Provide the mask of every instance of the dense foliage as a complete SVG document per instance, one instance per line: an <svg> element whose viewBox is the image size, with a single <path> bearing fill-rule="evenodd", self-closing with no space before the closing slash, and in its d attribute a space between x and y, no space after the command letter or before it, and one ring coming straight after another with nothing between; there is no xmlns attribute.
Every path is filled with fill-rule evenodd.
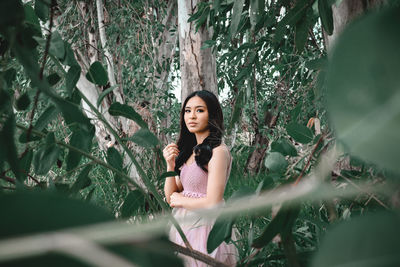
<svg viewBox="0 0 400 267"><path fill-rule="evenodd" d="M217 61L218 86L224 111L226 130L225 141L230 147L234 159L230 178L225 193L226 209L205 213L219 216L208 240L209 252L223 242L234 242L240 252L238 266L398 266L400 262L399 229L399 121L400 17L399 1L389 1L378 10L368 10L348 26L328 50L325 37L335 32L332 5L338 6L341 1L317 0L224 0L200 2L189 19L197 29L204 26L214 33L202 48L214 50ZM163 45L163 34L177 32L177 24L163 24L171 9L168 1L109 1L1 0L0 5L0 204L0 266L132 266L178 266L182 264L173 252L191 253L172 245L165 236L166 229L176 222L162 196L163 179L174 174L166 172L161 150L168 142L175 141L179 126L180 103L173 93L179 78L179 47L172 46L172 58L159 58ZM99 17L95 15L99 3L103 4L105 31L109 43L103 47L100 41ZM79 85L83 78L100 93L93 102ZM134 133L124 132L124 125L109 118L124 118L133 122ZM111 61L115 64L116 85L108 74ZM98 121L111 134L99 138ZM118 100L117 89L122 91L124 104ZM132 167L140 177L130 177Z"/></svg>

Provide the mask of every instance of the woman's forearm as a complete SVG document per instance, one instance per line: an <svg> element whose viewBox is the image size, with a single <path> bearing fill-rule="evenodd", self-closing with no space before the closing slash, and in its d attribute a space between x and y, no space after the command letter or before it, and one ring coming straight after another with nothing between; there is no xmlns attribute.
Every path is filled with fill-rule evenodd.
<svg viewBox="0 0 400 267"><path fill-rule="evenodd" d="M176 178L174 177L169 177L167 178L166 178L164 186L164 192L166 199L167 203L170 203L170 197L172 193L177 192L178 192L178 187L176 184Z"/></svg>
<svg viewBox="0 0 400 267"><path fill-rule="evenodd" d="M216 205L222 201L222 199L219 200L215 199L211 199L206 197L198 198L186 197L182 196L181 205L180 204L181 207L186 209L191 210L201 209L208 208L212 207Z"/></svg>

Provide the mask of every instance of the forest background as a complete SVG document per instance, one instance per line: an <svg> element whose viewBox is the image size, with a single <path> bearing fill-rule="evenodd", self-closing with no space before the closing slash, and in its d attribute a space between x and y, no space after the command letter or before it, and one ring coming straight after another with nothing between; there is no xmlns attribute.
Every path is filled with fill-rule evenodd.
<svg viewBox="0 0 400 267"><path fill-rule="evenodd" d="M169 243L165 235L169 226L177 223L163 199L162 191L164 179L174 173L167 173L161 150L167 144L177 140L181 102L192 91L206 89L218 94L222 103L226 128L224 140L233 155L232 171L225 193L226 205L223 209L204 212L204 216L219 216L206 244L210 252L222 242L234 242L239 252L239 266L396 266L400 265L399 226L400 192L399 188L400 76L400 1L391 0L269 0L163 1L141 0L84 1L42 0L31 1L1 0L0 8L0 266L181 266L174 252L180 252L215 266L225 266L206 255ZM238 233L238 240L231 241L232 230ZM179 89L181 100L174 94Z"/></svg>

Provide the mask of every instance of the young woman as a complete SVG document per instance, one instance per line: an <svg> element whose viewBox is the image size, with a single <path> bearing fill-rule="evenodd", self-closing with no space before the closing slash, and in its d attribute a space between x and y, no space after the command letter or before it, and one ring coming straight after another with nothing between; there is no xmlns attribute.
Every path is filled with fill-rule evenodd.
<svg viewBox="0 0 400 267"><path fill-rule="evenodd" d="M212 207L223 202L223 196L228 177L229 177L232 160L229 150L226 145L222 143L223 125L223 114L218 100L214 94L205 90L194 92L187 97L182 106L180 121L180 134L177 144L172 143L167 145L162 152L167 163L167 171L176 171L180 176L166 178L164 190L167 201L173 209L174 215L178 217L196 216L195 210ZM207 254L207 239L214 223L200 217L195 223L181 226L192 248L203 253ZM236 261L237 251L235 246L224 242L209 255L215 259L230 265L235 265ZM184 246L184 242L174 227L170 234L171 241ZM197 261L192 258L184 257L186 266L207 266L203 262Z"/></svg>

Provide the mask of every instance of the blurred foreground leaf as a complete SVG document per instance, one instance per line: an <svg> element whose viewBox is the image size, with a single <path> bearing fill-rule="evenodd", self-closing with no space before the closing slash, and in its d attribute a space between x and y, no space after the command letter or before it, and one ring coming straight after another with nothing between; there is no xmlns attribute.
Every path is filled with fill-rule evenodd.
<svg viewBox="0 0 400 267"><path fill-rule="evenodd" d="M144 203L144 197L143 193L139 190L134 190L130 192L129 192L121 208L121 217L123 218L127 218L134 214Z"/></svg>
<svg viewBox="0 0 400 267"><path fill-rule="evenodd" d="M400 8L398 7L370 14L357 21L346 29L339 38L332 55L327 78L328 99L328 107L329 115L338 137L345 145L351 154L364 160L373 162L383 167L400 172L399 160L400 156L400 78L399 74L400 64L400 15Z"/></svg>
<svg viewBox="0 0 400 267"><path fill-rule="evenodd" d="M281 234L283 237L288 234L291 233L293 225L299 213L300 209L299 207L292 207L287 204L282 206L277 214L265 228L262 234L257 238L253 242L252 246L256 248L261 248L269 244L272 240L277 234Z"/></svg>
<svg viewBox="0 0 400 267"><path fill-rule="evenodd" d="M363 267L391 267L400 266L400 243L399 239L400 233L400 216L398 213L386 212L382 212L357 218L341 223L328 232L322 242L320 250L315 256L312 266L315 267L319 266L332 267L340 266Z"/></svg>
<svg viewBox="0 0 400 267"><path fill-rule="evenodd" d="M19 237L31 234L37 234L61 230L65 230L69 228L106 222L114 220L113 216L105 210L98 207L82 201L67 198L63 196L59 195L40 192L20 192L11 194L0 194L0 203L7 203L7 205L0 205L0 212L2 215L2 220L0 220L0 241L6 238ZM134 263L140 266L182 266L181 262L173 253L166 239L162 237L149 240L144 240L139 244L123 244L113 243L113 245L106 245L100 247L110 253L121 257L128 263ZM67 255L66 253L53 251L48 251L44 254L31 257L26 257L11 261L0 261L0 267L19 267L56 266L66 267L68 266L81 267L94 266L77 257L78 253ZM103 257L113 266L110 258L107 259L107 255L94 255L92 256ZM49 245L38 242L36 246ZM46 242L62 242L51 239ZM82 253L93 253L93 250L89 250Z"/></svg>

